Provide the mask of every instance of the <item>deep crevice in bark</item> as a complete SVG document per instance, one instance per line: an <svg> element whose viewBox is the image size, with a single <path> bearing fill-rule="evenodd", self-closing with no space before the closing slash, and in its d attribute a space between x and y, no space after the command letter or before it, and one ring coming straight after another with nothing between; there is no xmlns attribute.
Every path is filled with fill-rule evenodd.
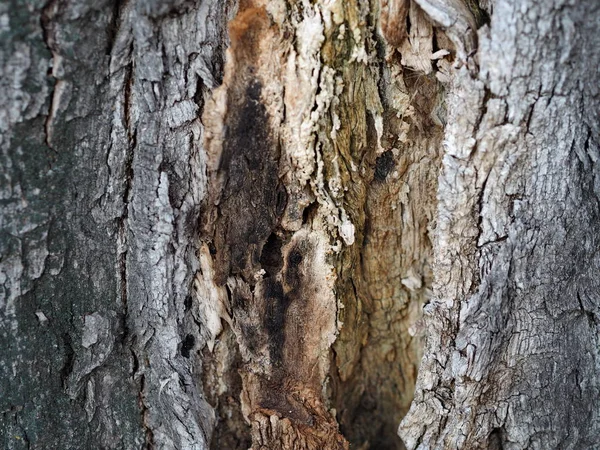
<svg viewBox="0 0 600 450"><path fill-rule="evenodd" d="M334 110L341 115L341 128L335 132L349 142L348 148L334 146L325 138L336 125L328 118L321 118L313 158L323 160L322 172L331 179L342 169L336 160L342 160L344 167L341 182L349 196L341 201L351 218L354 227L355 243L329 258L337 267L336 293L343 310L335 309L343 325L333 351L330 394L343 432L353 445L363 448L403 448L395 430L411 400L422 343L420 337L411 337L412 328L418 327L421 306L426 300L431 282L429 225L435 220L435 187L442 130L431 118L440 102L442 88L435 78L400 66L398 57L392 57L390 64L380 63L374 72L362 70L359 65L346 72L338 68L346 84L352 84L357 76L373 90L360 95L360 114L356 115L348 91L338 93L341 105ZM234 107L229 103L222 151L213 163L220 173L214 179L212 199L220 199L214 213L208 204L206 217L214 217L216 228L229 231L211 232L204 239L213 243L217 283L223 284L232 276L240 277L250 288L244 295L239 290L240 282L227 282L235 334L247 352L256 355L265 343L273 371L270 382L259 381L258 388L264 391L247 405L250 409L258 407L298 424L306 423L315 431L317 422L311 407L299 405L293 393L296 382L286 366L286 357L298 343L287 341L285 318L293 304L289 296L302 289L304 281L290 277L295 267L304 264L303 252L296 252L291 244L291 233L280 226L271 226L268 233L233 239L230 231L238 226L248 202L261 211L260 196L241 201L244 190L252 191L256 186L245 187L238 175L230 172L241 165L254 168L252 147L261 134L260 127L231 124L237 113L245 117L245 106ZM252 77L257 76L251 49L239 56L237 31L232 33L234 53L247 67L240 63L222 89L229 93L229 102L247 98L259 105L264 101L260 92L249 93L242 74L248 69ZM319 227L327 200L317 191L318 201L312 200L299 208L300 227ZM394 100L380 77L391 77L392 72L399 74L394 87L406 102L392 106ZM258 326L245 318L265 297L264 321ZM237 20L248 24L247 30L257 25L261 12L250 10L240 13ZM320 69L314 92L315 98L326 95L327 70ZM264 443L254 434L255 447L282 445L275 430ZM344 53L326 53L329 65L343 64ZM244 356L244 366L253 367L256 356ZM324 194L335 198L334 185L325 185ZM321 107L317 101L307 109L312 114L318 114ZM228 423L218 423L216 435L222 436ZM301 339L319 330L308 325ZM297 444L299 448L321 448L322 444ZM373 51L383 44L371 35ZM212 377L225 377L224 367L220 367ZM261 31L257 28L248 42L251 46ZM252 278L258 268L265 270L261 278ZM236 198L235 214L226 206ZM253 383L246 377L244 390L249 390ZM259 191L273 189L274 184L260 186ZM261 137L259 143L269 148L269 140ZM262 183L261 178L245 175L247 179ZM291 384L286 393L278 391L287 383ZM291 113L290 105L285 105L286 113L282 121ZM259 419L253 424L266 433ZM270 337L261 345L263 331ZM383 102L383 110L371 105ZM224 232L230 237L225 239L217 237ZM301 432L310 440L311 431ZM235 185L237 194L227 193ZM263 116L255 111L252 120ZM254 262L240 259L243 254ZM254 219L241 219L247 225ZM219 132L212 127L211 137ZM301 301L309 302L310 294Z"/></svg>

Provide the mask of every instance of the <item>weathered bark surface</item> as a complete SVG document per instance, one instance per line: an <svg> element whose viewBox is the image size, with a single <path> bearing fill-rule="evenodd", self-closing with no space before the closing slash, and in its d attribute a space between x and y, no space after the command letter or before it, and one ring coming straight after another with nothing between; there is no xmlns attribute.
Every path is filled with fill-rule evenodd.
<svg viewBox="0 0 600 450"><path fill-rule="evenodd" d="M47 2L1 2L0 7L1 38L0 147L2 222L0 273L0 412L0 448L139 448L152 445L158 448L207 448L215 415L204 399L195 349L203 346L208 333L194 324L197 301L189 292L198 264L196 255L198 211L205 191L205 155L201 148L202 133L198 117L207 90L221 83L228 2L111 2L54 0Z"/></svg>
<svg viewBox="0 0 600 450"><path fill-rule="evenodd" d="M517 1L495 1L490 27L480 30L477 58L480 67L474 75L463 68L455 71L448 97L448 119L438 197L439 205L435 236L434 297L426 309L427 344L412 408L400 427L400 433L408 448L502 448L506 449L595 448L600 444L598 313L600 293L597 275L599 264L598 112L600 107L598 66L600 62L600 6L597 2Z"/></svg>
<svg viewBox="0 0 600 450"><path fill-rule="evenodd" d="M0 447L5 448L315 449L590 448L599 445L598 394L598 181L599 104L600 8L592 1L333 0L287 2L283 0L102 2L53 0L47 3L0 2L0 349Z"/></svg>

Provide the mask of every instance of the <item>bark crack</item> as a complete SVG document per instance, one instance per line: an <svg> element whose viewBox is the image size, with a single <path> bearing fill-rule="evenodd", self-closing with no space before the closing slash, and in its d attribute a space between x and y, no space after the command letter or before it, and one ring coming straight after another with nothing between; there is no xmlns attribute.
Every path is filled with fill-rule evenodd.
<svg viewBox="0 0 600 450"><path fill-rule="evenodd" d="M119 220L118 233L119 257L119 272L121 300L124 312L123 323L124 341L128 338L129 334L127 317L128 313L128 277L127 266L128 244L128 235L129 231L128 227L129 207L134 174L133 171L133 160L137 133L136 129L132 129L130 118L130 114L133 79L133 67L131 63L127 68L124 83L124 96L123 100L124 116L125 123L124 124L128 139L124 164L124 174L125 184L122 201L123 205L122 214Z"/></svg>
<svg viewBox="0 0 600 450"><path fill-rule="evenodd" d="M51 169L58 153L52 142L53 124L58 106L58 89L59 79L56 73L56 66L59 60L59 55L57 46L54 35L54 20L59 11L60 6L58 0L51 0L46 3L41 12L40 21L44 43L50 52L53 60L52 68L48 70L48 75L55 79L52 89L48 112L44 122L44 135L45 143L52 153L49 158L49 164Z"/></svg>

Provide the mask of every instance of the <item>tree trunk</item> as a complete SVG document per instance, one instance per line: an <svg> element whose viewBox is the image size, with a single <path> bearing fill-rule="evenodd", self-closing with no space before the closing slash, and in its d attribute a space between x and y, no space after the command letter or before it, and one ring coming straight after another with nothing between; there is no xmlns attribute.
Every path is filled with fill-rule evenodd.
<svg viewBox="0 0 600 450"><path fill-rule="evenodd" d="M6 0L0 3L0 205L0 444L1 448L314 449L587 449L600 445L598 316L599 312L600 184L598 180L600 88L600 3L559 0L369 0L113 1L57 0L24 3Z"/></svg>
<svg viewBox="0 0 600 450"><path fill-rule="evenodd" d="M222 1L185 2L139 1L124 2L52 0L48 2L2 2L0 15L2 26L1 156L2 178L2 272L0 395L2 449L143 448L205 449L209 444L215 417L198 380L201 363L191 354L205 342L205 327L198 328L198 302L190 288L200 263L196 255L198 210L206 188L201 126L197 118L207 91L221 83L227 17L233 7Z"/></svg>
<svg viewBox="0 0 600 450"><path fill-rule="evenodd" d="M600 445L598 313L600 292L597 274L599 264L599 204L600 192L598 160L600 94L598 69L600 62L600 6L599 2L527 1L496 1L489 26L480 30L476 73L463 68L455 71L447 99L448 117L438 194L438 210L434 250L434 297L425 310L428 337L412 407L399 428L407 448L588 449Z"/></svg>

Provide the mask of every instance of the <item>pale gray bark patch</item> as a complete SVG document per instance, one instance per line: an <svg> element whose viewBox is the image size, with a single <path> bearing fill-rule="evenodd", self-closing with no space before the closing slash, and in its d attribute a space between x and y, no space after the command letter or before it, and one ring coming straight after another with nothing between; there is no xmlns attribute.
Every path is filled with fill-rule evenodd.
<svg viewBox="0 0 600 450"><path fill-rule="evenodd" d="M456 71L448 102L449 114L442 173L440 178L438 218L435 246L435 297L427 308L428 339L412 408L399 429L408 449L493 448L515 449L593 448L600 443L598 323L600 286L596 275L599 267L598 111L600 99L598 85L600 5L594 2L494 1L491 26L480 31L478 55L480 70L475 80L463 69Z"/></svg>
<svg viewBox="0 0 600 450"><path fill-rule="evenodd" d="M228 2L82 2L53 0L49 2L0 3L0 204L2 208L0 232L0 381L0 448L141 448L148 445L166 449L207 449L214 421L212 409L203 399L197 350L203 346L202 334L194 320L196 301L189 291L198 264L196 259L198 215L206 184L199 117L207 90L220 83L226 38L225 24L233 6Z"/></svg>

